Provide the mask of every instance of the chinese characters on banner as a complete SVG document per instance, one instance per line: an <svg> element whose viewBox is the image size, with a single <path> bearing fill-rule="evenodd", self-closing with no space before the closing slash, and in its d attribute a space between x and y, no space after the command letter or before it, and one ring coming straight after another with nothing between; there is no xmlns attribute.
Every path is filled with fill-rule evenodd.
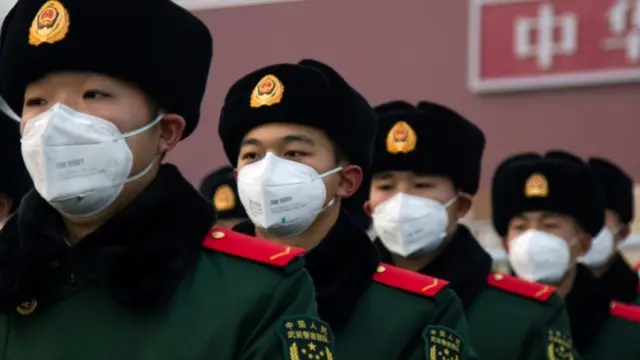
<svg viewBox="0 0 640 360"><path fill-rule="evenodd" d="M473 92L493 92L631 82L640 81L640 0L470 0L469 46L469 82Z"/></svg>

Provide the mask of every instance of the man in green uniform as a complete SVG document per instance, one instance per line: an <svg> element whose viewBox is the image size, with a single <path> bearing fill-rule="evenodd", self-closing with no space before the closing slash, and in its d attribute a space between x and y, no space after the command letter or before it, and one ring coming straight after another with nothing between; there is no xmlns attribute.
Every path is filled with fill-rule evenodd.
<svg viewBox="0 0 640 360"><path fill-rule="evenodd" d="M18 207L22 198L33 186L20 153L20 144L19 123L1 113L0 114L0 230L3 226L9 217Z"/></svg>
<svg viewBox="0 0 640 360"><path fill-rule="evenodd" d="M0 232L0 360L44 359L74 360L79 359L186 359L289 359L291 346L308 346L304 339L294 339L284 330L288 324L303 323L316 328L317 347L329 358L332 353L332 336L329 327L317 318L314 287L296 256L301 252L214 227L215 209L183 177L175 166L160 163L163 156L196 129L212 56L212 39L207 27L196 17L169 0L108 1L67 0L63 1L19 0L4 20L0 42L0 92L13 111L21 116L22 154L35 186Z"/></svg>
<svg viewBox="0 0 640 360"><path fill-rule="evenodd" d="M549 330L570 338L568 318L561 300L550 287L522 281L508 275L492 273L492 258L479 244L467 227L457 223L468 211L479 184L481 163L485 142L484 134L478 127L453 110L434 103L422 102L419 109L407 102L395 101L377 107L379 118L378 136L375 144L370 198L364 209L372 215L377 237L376 242L385 260L407 269L447 280L462 300L471 332L472 343L479 359L495 360L504 359L552 359L547 353L549 342L546 335Z"/></svg>
<svg viewBox="0 0 640 360"><path fill-rule="evenodd" d="M199 189L201 194L212 202L217 212L216 226L228 229L232 229L236 225L247 220L247 214L239 200L237 189L237 184L234 175L234 168L231 166L224 166L212 172L203 179Z"/></svg>
<svg viewBox="0 0 640 360"><path fill-rule="evenodd" d="M608 288L615 300L627 303L640 304L640 298L638 294L639 276L617 250L619 244L627 238L630 233L632 222L634 218L634 187L633 180L620 168L610 161L602 158L590 158L587 163L596 177L604 193L605 207L605 225L591 243L591 248L579 261L589 267L597 278L598 276Z"/></svg>
<svg viewBox="0 0 640 360"><path fill-rule="evenodd" d="M492 194L493 224L498 234L503 237L512 269L521 278L557 286L557 293L563 297L570 317L573 344L584 360L608 359L625 360L640 359L640 344L637 340L640 329L640 308L614 301L604 284L586 267L578 262L578 258L589 250L591 239L599 233L604 223L604 203L602 194L596 179L584 161L567 152L554 151L543 155L529 153L516 155L504 161L497 169L493 179ZM549 353L554 355L556 359L564 358L569 340L553 331L548 331Z"/></svg>
<svg viewBox="0 0 640 360"><path fill-rule="evenodd" d="M376 122L376 115L365 99L332 68L315 60L304 60L297 64L280 64L264 67L243 77L232 86L225 99L219 126L219 133L229 161L237 164L239 196L251 221L239 225L233 229L278 243L306 248L306 267L314 281L321 318L329 323L335 332L337 357L349 359L466 359L475 358L467 337L467 325L458 299L444 281L412 273L380 263L378 253L363 229L341 208L342 200L352 195L360 185L363 174L369 167Z"/></svg>

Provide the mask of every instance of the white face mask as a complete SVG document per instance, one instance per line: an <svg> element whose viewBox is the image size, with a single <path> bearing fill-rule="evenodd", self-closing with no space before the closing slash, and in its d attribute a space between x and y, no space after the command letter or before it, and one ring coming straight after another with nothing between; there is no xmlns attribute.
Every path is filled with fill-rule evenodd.
<svg viewBox="0 0 640 360"><path fill-rule="evenodd" d="M297 235L305 231L315 220L318 214L333 204L333 199L324 207L326 199L326 189L322 178L340 171L341 166L319 175L311 166L280 158L268 152L264 158L259 161L242 167L238 174L238 191L241 202L253 224L271 234L278 236L288 237Z"/></svg>
<svg viewBox="0 0 640 360"><path fill-rule="evenodd" d="M580 263L592 268L601 266L607 262L615 252L614 237L614 232L607 227L603 227L602 229L592 241L590 250L583 256L579 260Z"/></svg>
<svg viewBox="0 0 640 360"><path fill-rule="evenodd" d="M570 255L570 245L563 239L557 236L537 230L528 230L512 240L509 244L509 250L508 257L511 267L517 276L529 281L550 284L557 284L565 274L569 268L571 256Z"/></svg>
<svg viewBox="0 0 640 360"><path fill-rule="evenodd" d="M25 128L22 140L22 154L27 169L39 194L56 209L63 214L78 216L89 216L100 212L109 206L119 195L125 183L138 179L144 175L151 169L155 159L141 172L129 178L133 160L133 156L124 138L141 133L151 128L162 119L162 114L140 129L122 134L114 124L101 118L78 112L62 104L56 104L52 108L30 120Z"/></svg>
<svg viewBox="0 0 640 360"><path fill-rule="evenodd" d="M449 220L447 208L456 201L457 196L450 200L444 205L435 200L410 195L403 193L399 193L375 207L372 217L374 229L384 246L391 252L406 258L417 257L433 251L441 245L446 235L446 231Z"/></svg>

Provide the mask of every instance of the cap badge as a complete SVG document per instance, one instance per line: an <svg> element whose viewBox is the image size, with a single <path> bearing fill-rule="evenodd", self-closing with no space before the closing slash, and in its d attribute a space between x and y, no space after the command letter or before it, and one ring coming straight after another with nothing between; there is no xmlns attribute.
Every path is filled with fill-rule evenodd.
<svg viewBox="0 0 640 360"><path fill-rule="evenodd" d="M40 9L32 22L29 32L29 44L35 46L45 43L53 44L64 39L68 33L70 22L70 17L68 11L59 1L53 0L46 2Z"/></svg>
<svg viewBox="0 0 640 360"><path fill-rule="evenodd" d="M274 75L265 75L258 83L255 87L251 95L250 102L250 106L253 108L258 108L264 106L270 106L281 102L284 91L284 86L280 80Z"/></svg>
<svg viewBox="0 0 640 360"><path fill-rule="evenodd" d="M548 182L545 176L539 173L534 173L528 177L525 186L524 193L527 198L532 198L537 197L544 198L548 196L549 192Z"/></svg>
<svg viewBox="0 0 640 360"><path fill-rule="evenodd" d="M388 134L386 140L386 148L388 152L392 154L412 152L415 148L417 143L417 135L411 126L404 121L398 121L391 129Z"/></svg>
<svg viewBox="0 0 640 360"><path fill-rule="evenodd" d="M232 188L228 185L224 184L217 188L214 194L213 201L216 211L226 211L231 210L235 207L236 203L235 194Z"/></svg>

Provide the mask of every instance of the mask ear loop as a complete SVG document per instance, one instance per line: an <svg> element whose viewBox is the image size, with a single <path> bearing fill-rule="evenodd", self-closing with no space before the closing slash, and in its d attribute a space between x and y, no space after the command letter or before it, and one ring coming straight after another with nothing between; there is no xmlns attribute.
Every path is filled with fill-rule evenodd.
<svg viewBox="0 0 640 360"><path fill-rule="evenodd" d="M343 166L339 166L341 167L338 167L318 175L318 178L315 180L320 180L328 176L336 173L342 170ZM321 213L323 212L330 207L335 203L335 197L334 197L322 208L320 210L316 215L316 216Z"/></svg>
<svg viewBox="0 0 640 360"><path fill-rule="evenodd" d="M6 101L1 97L0 98L0 111L6 115L8 117L13 120L17 122L21 121L20 117L11 109Z"/></svg>
<svg viewBox="0 0 640 360"><path fill-rule="evenodd" d="M154 120L147 124L135 130L130 131L122 134L122 138L126 138L137 135L151 128L160 122L164 116L164 114L160 113Z"/></svg>

